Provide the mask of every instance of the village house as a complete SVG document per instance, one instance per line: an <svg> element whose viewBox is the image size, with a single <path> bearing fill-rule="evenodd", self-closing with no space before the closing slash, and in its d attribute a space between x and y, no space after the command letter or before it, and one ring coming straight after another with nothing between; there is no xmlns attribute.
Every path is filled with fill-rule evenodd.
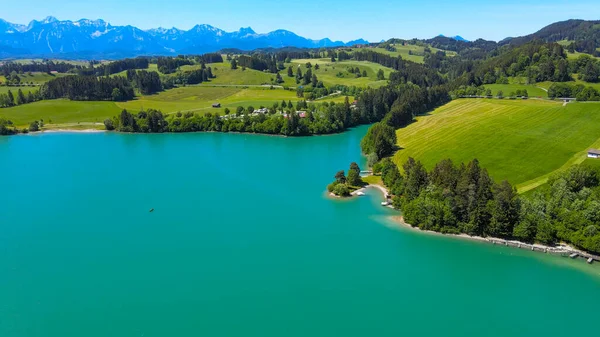
<svg viewBox="0 0 600 337"><path fill-rule="evenodd" d="M266 114L268 113L268 109L266 108L259 108L261 109L256 109L252 112L255 114Z"/></svg>
<svg viewBox="0 0 600 337"><path fill-rule="evenodd" d="M589 149L587 155L588 158L600 158L600 150L596 149Z"/></svg>

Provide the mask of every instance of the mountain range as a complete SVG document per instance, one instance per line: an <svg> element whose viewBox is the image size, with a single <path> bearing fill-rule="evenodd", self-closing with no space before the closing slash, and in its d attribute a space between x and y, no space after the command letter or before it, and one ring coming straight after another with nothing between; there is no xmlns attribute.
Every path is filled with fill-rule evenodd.
<svg viewBox="0 0 600 337"><path fill-rule="evenodd" d="M327 38L316 40L305 38L286 30L277 30L264 34L257 33L249 27L230 32L208 25L197 25L189 30L159 28L144 30L131 26L114 26L102 20L95 20L61 21L53 17L48 17L41 21L33 20L28 25L16 24L0 19L0 58L15 57L53 57L60 56L66 58L118 58L145 55L167 55L208 53L228 48L251 50L261 48L278 48L287 47L310 48L346 46L369 43L362 39L347 42L333 41Z"/></svg>

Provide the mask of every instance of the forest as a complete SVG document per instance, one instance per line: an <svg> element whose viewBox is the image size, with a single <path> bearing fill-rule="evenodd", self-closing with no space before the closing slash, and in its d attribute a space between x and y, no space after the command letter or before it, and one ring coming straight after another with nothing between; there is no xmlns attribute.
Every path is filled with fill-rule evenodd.
<svg viewBox="0 0 600 337"><path fill-rule="evenodd" d="M52 99L65 98L76 101L100 101L109 100L118 101L129 100L134 97L134 90L129 81L123 77L106 77L84 76L76 75L78 76L68 76L54 79L43 84L40 88L40 96L44 99Z"/></svg>
<svg viewBox="0 0 600 337"><path fill-rule="evenodd" d="M536 191L534 195L526 197L518 195L515 188L506 181L494 182L485 169L481 167L476 159L468 163L457 166L449 159L441 161L428 172L420 162L410 158L402 167L404 174L400 174L398 167L387 157L373 167L373 171L381 175L383 181L393 195L392 202L395 208L400 209L407 223L425 230L456 234L461 233L479 236L487 236L519 240L523 242L539 242L552 245L562 240L584 250L600 254L600 230L594 225L600 221L600 183L598 171L584 166L575 166L550 178L548 188Z"/></svg>

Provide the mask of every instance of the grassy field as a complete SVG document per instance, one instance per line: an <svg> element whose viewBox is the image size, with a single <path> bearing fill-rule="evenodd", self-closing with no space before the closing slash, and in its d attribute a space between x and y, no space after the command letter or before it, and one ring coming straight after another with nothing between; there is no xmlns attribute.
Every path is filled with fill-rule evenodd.
<svg viewBox="0 0 600 337"><path fill-rule="evenodd" d="M496 96L499 91L503 91L504 96L506 97L512 92L516 92L517 90L521 90L526 89L528 93L529 97L536 97L547 98L548 96L547 92L540 88L533 85L513 84L485 84L484 87L491 90L493 95Z"/></svg>
<svg viewBox="0 0 600 337"><path fill-rule="evenodd" d="M119 107L134 110L147 109L151 108L160 110L165 113L194 111L192 112L203 113L209 112L216 113L223 113L225 108L229 108L232 112L239 106L247 107L251 105L255 108L262 106L270 107L276 102L280 102L283 100L295 102L299 100L296 96L295 91L279 89L254 88L218 87L196 86L189 86L169 90L155 95L140 97L132 101L116 103ZM342 96L334 99L328 99L325 101L333 101L340 102L344 100ZM212 108L212 103L220 103L222 108Z"/></svg>
<svg viewBox="0 0 600 337"><path fill-rule="evenodd" d="M386 84L390 74L393 70L375 63L363 61L345 61L332 63L329 59L297 59L292 61L295 73L298 66L302 69L302 73L305 73L307 69L305 65L308 61L314 66L311 70L326 86L331 86L336 84L340 84L348 86L379 87ZM362 77L358 78L352 73L348 72L348 69L358 67L361 73L367 71L367 77ZM377 73L381 68L384 72L386 80L380 81L377 80ZM319 64L319 69L315 71L314 64ZM286 71L284 78L288 77ZM294 80L293 85L296 85Z"/></svg>
<svg viewBox="0 0 600 337"><path fill-rule="evenodd" d="M389 51L383 48L378 48L366 49L368 50L372 50L379 53L386 54L394 56L400 56L404 59L418 63L424 63L424 56L423 56L425 48L424 46L413 45L407 44L408 45L395 44L396 51ZM457 53L450 51L445 51L448 56L455 56ZM439 49L430 47L431 51L434 53L441 50ZM354 48L354 50L362 50L358 48Z"/></svg>
<svg viewBox="0 0 600 337"><path fill-rule="evenodd" d="M26 126L32 121L43 119L46 124L65 124L70 123L74 124L81 123L101 123L107 118L117 115L121 110L114 102L83 102L64 100L47 100L18 106L10 108L0 109L0 116L9 119L16 125L21 127Z"/></svg>
<svg viewBox="0 0 600 337"><path fill-rule="evenodd" d="M397 131L398 144L402 149L395 154L394 161L401 166L409 156L421 160L429 170L441 159L450 158L457 163L464 162L477 158L496 180L507 180L516 185L520 192L525 192L544 184L551 173L584 161L587 148L600 146L600 104L590 103L572 103L566 106L556 102L533 100L521 101L478 99L464 99L453 101L428 115L417 118L417 122Z"/></svg>
<svg viewBox="0 0 600 337"><path fill-rule="evenodd" d="M222 87L189 86L168 90L154 95L138 97L133 100L125 102L80 102L64 100L51 100L22 105L10 108L0 109L0 116L12 120L17 126L26 126L32 121L42 119L47 123L51 120L53 124L65 124L61 127L70 127L78 123L102 123L105 119L116 115L123 109L134 111L145 109L155 109L160 110L164 113L185 112L190 111L198 113L224 113L224 109L229 108L232 112L239 106L258 108L262 106L270 107L275 103L283 100L295 102L299 101L294 91L278 89ZM322 101L330 102L343 102L344 97L340 96ZM212 103L220 103L222 108L212 108Z"/></svg>

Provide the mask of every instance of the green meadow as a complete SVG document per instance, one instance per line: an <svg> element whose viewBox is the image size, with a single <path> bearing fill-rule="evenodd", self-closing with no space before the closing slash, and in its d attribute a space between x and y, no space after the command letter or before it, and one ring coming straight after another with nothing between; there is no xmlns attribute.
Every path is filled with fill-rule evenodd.
<svg viewBox="0 0 600 337"><path fill-rule="evenodd" d="M117 102L116 104L121 108L133 110L150 109L150 108L160 110L165 113L182 112L189 112L205 113L207 112L223 114L226 107L235 112L236 107L240 106L257 108L261 106L270 107L276 102L280 103L282 100L295 102L299 101L294 91L279 89L257 88L251 87L247 88L229 87L212 87L201 85L176 88L153 95L138 97L137 99L125 102ZM338 97L327 101L343 101L343 98ZM212 105L216 103L221 104L221 108L213 108Z"/></svg>
<svg viewBox="0 0 600 337"><path fill-rule="evenodd" d="M62 100L47 100L8 108L0 109L0 116L9 119L17 126L22 127L27 126L31 121L43 119L46 124L89 123L101 123L107 118L117 114L122 110L113 102L87 102Z"/></svg>
<svg viewBox="0 0 600 337"><path fill-rule="evenodd" d="M259 108L261 106L270 107L276 102L286 101L298 102L295 91L279 89L255 88L188 86L164 91L154 95L142 96L130 101L122 102L100 102L57 100L47 100L8 108L0 109L0 116L7 118L18 126L25 126L35 120L43 119L46 123L59 124L87 123L91 122L102 123L105 119L116 115L123 109L134 111L145 109L156 109L168 114L177 112L214 113L224 114L225 107L233 111L239 106ZM340 96L334 98L322 100L329 102L343 102L344 98ZM221 103L221 108L212 108L213 103Z"/></svg>
<svg viewBox="0 0 600 337"><path fill-rule="evenodd" d="M349 86L370 87L379 87L385 85L389 76L393 70L375 63L363 61L349 61L333 62L329 59L296 59L292 61L294 75L299 67L304 75L307 69L305 65L309 62L314 66L310 70L327 86L338 84ZM351 68L359 68L360 72L366 71L367 77L356 77L355 74L348 71ZM384 71L385 81L377 80L377 73L380 69ZM281 74L284 78L287 77L287 70ZM315 69L315 64L319 64L319 69ZM294 78L294 85L296 86Z"/></svg>
<svg viewBox="0 0 600 337"><path fill-rule="evenodd" d="M419 160L430 170L437 162L445 158L450 158L457 163L464 162L477 158L496 180L507 180L518 187L519 192L526 192L545 183L549 175L585 160L587 148L600 147L600 103L572 103L565 106L558 102L533 100L461 99L453 101L425 116L418 117L416 122L404 128L397 130L398 145L401 149L395 154L394 161L401 166L409 156Z"/></svg>
<svg viewBox="0 0 600 337"><path fill-rule="evenodd" d="M547 91L539 87L533 85L517 84L487 84L483 86L492 91L492 95L497 96L499 91L502 91L504 96L508 97L511 92L515 92L518 90L527 90L529 97L534 97L547 98L548 96Z"/></svg>
<svg viewBox="0 0 600 337"><path fill-rule="evenodd" d="M382 48L368 48L368 50L372 50L379 53L387 54L393 56L401 56L403 59L418 63L424 63L424 54L425 46L414 45L408 44L404 45L400 44L393 44L393 46L397 51L390 51L386 49ZM450 51L444 51L449 56L453 56L457 53ZM435 48L429 47L433 53L444 50L442 50ZM359 48L355 48L352 50L362 50Z"/></svg>
<svg viewBox="0 0 600 337"><path fill-rule="evenodd" d="M20 88L24 94L26 94L31 91L32 93L38 91L40 87L36 86L22 86L18 87L12 86L9 87L5 86L0 86L0 94L5 94L9 92L7 91L11 91L15 96Z"/></svg>

